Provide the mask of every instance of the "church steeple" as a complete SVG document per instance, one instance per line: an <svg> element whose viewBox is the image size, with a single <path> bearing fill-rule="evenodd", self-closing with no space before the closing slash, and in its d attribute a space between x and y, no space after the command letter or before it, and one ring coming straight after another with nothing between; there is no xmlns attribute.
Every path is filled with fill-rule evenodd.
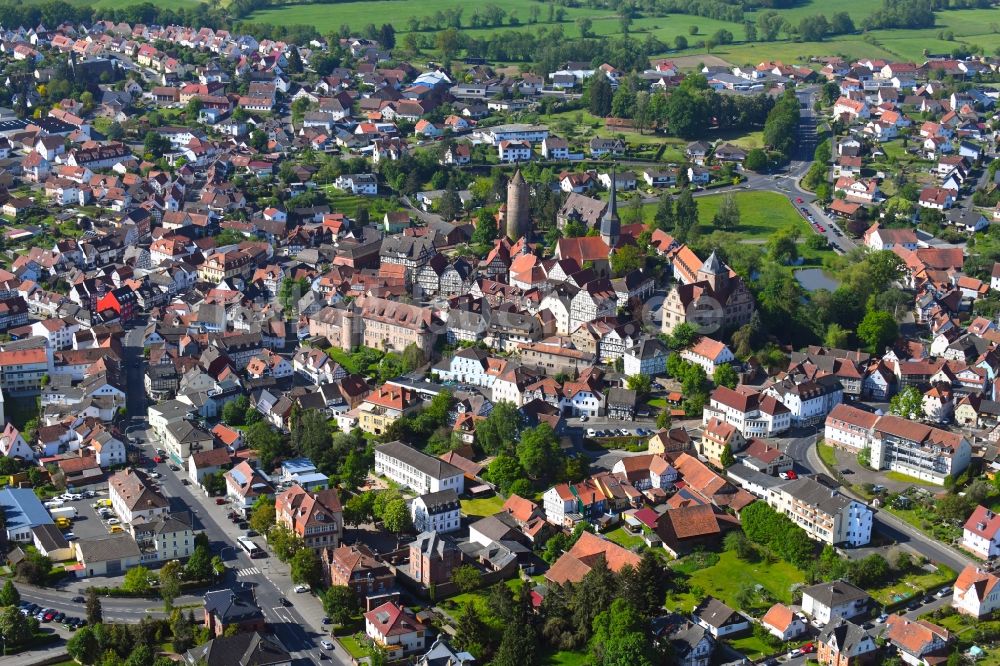
<svg viewBox="0 0 1000 666"><path fill-rule="evenodd" d="M616 168L613 164L611 176L611 180L610 193L608 205L601 219L600 232L602 240L608 245L609 249L613 249L617 246L620 236L620 219L617 212L616 193Z"/></svg>

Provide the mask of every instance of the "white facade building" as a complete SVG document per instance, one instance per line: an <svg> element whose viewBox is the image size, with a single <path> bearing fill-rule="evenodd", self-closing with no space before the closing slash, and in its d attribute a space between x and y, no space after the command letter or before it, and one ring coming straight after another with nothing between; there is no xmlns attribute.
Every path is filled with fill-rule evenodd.
<svg viewBox="0 0 1000 666"><path fill-rule="evenodd" d="M452 490L459 494L464 491L464 472L451 464L429 456L398 441L394 441L378 446L375 451L375 473L386 477L421 494L434 493L445 490Z"/></svg>

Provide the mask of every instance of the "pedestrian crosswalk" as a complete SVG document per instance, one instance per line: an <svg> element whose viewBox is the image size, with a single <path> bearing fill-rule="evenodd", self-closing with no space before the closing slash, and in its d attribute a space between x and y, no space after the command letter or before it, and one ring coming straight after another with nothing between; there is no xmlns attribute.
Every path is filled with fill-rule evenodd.
<svg viewBox="0 0 1000 666"><path fill-rule="evenodd" d="M241 568L236 571L236 577L240 578L253 576L261 573L260 569L256 567L251 567L249 568Z"/></svg>

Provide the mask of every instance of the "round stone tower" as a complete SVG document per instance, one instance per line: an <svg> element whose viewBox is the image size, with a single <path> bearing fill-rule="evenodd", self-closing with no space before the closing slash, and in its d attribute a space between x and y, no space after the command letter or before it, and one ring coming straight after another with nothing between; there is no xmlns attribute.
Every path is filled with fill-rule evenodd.
<svg viewBox="0 0 1000 666"><path fill-rule="evenodd" d="M507 186L506 227L506 234L509 240L514 241L526 236L530 232L529 209L529 195L527 183L518 169Z"/></svg>

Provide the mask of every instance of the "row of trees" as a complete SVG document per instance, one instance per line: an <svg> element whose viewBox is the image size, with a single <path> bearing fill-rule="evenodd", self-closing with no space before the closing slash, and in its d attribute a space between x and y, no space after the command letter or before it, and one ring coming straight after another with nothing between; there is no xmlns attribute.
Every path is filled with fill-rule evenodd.
<svg viewBox="0 0 1000 666"><path fill-rule="evenodd" d="M764 143L787 158L790 154L796 142L796 135L800 117L800 102L793 91L788 90L781 97L768 114L764 126Z"/></svg>
<svg viewBox="0 0 1000 666"><path fill-rule="evenodd" d="M815 544L803 529L765 503L757 501L741 510L740 519L743 530L749 540L802 569L807 569L814 558L815 552Z"/></svg>
<svg viewBox="0 0 1000 666"><path fill-rule="evenodd" d="M612 116L633 119L639 131L654 127L667 127L672 134L687 139L705 138L710 130L727 131L748 131L762 127L774 105L772 98L766 95L742 96L721 95L709 87L706 77L700 74L692 74L687 76L675 90L669 94L658 92L646 92L639 78L629 77L613 92L605 76L594 76L585 92L585 99L592 114L602 117Z"/></svg>

